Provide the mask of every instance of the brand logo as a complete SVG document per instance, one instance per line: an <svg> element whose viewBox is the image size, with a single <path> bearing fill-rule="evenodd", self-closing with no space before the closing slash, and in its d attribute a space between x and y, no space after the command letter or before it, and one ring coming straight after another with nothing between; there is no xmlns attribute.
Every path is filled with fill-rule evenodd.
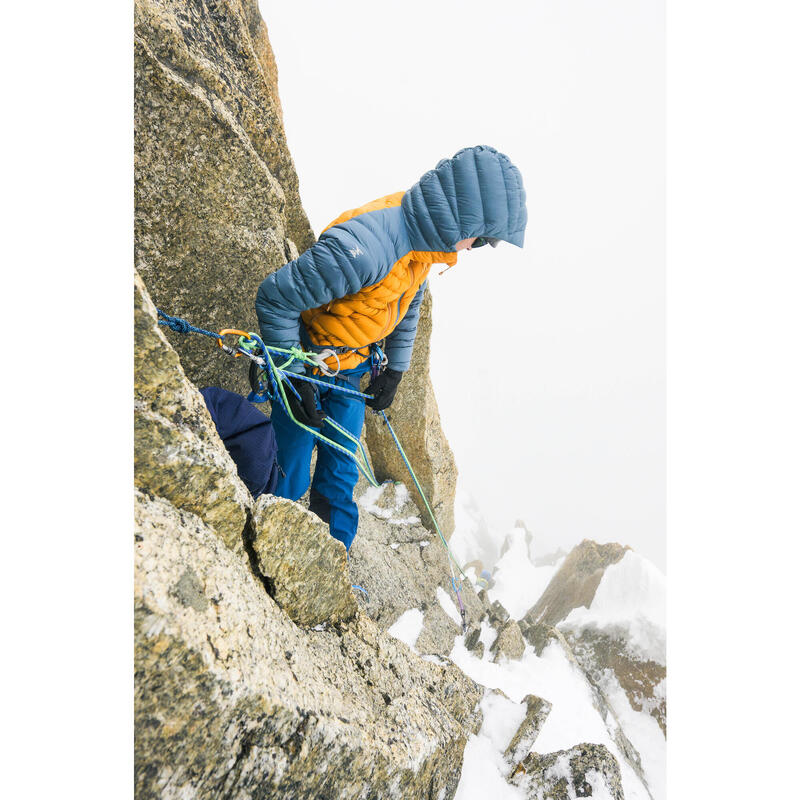
<svg viewBox="0 0 800 800"><path fill-rule="evenodd" d="M358 245L354 248L349 250L349 252L354 258L360 255L363 255L363 252Z"/></svg>

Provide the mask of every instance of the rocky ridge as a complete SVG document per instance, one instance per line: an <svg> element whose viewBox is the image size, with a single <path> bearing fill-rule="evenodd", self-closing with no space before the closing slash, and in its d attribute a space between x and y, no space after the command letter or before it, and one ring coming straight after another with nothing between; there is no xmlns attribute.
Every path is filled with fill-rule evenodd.
<svg viewBox="0 0 800 800"><path fill-rule="evenodd" d="M275 63L256 0L135 0L135 255L138 272L135 276L135 784L137 797L452 798L457 788L465 742L481 728L480 702L487 693L448 659L461 630L445 552L415 498L389 483L372 503L363 484L358 490L364 509L350 564L323 524L298 504L274 498L251 499L220 440L195 385L212 384L245 393L245 372L202 337L181 336L158 327L150 291L160 308L215 331L230 326L254 329L253 296L262 278L313 242L283 130ZM414 356L391 417L447 536L451 532L456 469L441 426L428 371L431 304L425 298ZM524 627L465 582L463 594L471 649L501 663L521 657ZM529 713L508 745L509 776L522 764L530 798L564 777L542 753L540 762L528 757L551 704L530 694L526 701ZM404 467L378 420L369 418L365 436L380 477L405 480ZM385 632L409 609L421 609L422 627L412 649ZM593 771L614 777L605 754L599 753ZM362 585L370 596L366 606L350 590L351 583Z"/></svg>
<svg viewBox="0 0 800 800"><path fill-rule="evenodd" d="M314 516L292 502L268 497L256 504L243 487L203 405L198 391L187 381L175 354L156 324L154 308L138 276L136 280L136 352L151 355L137 364L135 412L138 438L152 444L151 428L164 431L161 449L138 448L135 454L136 495L135 504L135 776L137 797L295 797L452 797L465 740L479 726L481 689L452 665L426 662L380 628L358 608L351 592L344 549ZM223 499L230 514L223 519L205 509L218 509ZM237 538L232 531L232 519L242 523ZM153 481L166 461L171 468Z"/></svg>

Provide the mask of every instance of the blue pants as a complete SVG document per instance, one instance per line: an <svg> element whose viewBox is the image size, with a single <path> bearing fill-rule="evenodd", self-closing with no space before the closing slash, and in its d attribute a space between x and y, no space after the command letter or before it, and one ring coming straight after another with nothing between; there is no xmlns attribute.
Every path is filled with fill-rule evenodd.
<svg viewBox="0 0 800 800"><path fill-rule="evenodd" d="M311 483L312 509L316 511L320 502L328 504L322 519L328 516L330 534L343 543L348 550L355 536L358 524L358 508L353 499L353 491L360 474L354 460L322 442L294 423L277 403L273 403L271 418L278 445L277 460L283 474L279 474L277 486L274 493L278 496L296 500L303 496ZM319 386L320 392L320 405L324 412L357 438L361 436L366 404L362 398ZM324 382L358 390L359 377L371 368L368 359L360 365L350 370L344 370L335 377L313 376ZM355 453L356 445L325 423L322 427L322 434ZM312 452L315 445L319 448L313 481L310 477L310 465Z"/></svg>

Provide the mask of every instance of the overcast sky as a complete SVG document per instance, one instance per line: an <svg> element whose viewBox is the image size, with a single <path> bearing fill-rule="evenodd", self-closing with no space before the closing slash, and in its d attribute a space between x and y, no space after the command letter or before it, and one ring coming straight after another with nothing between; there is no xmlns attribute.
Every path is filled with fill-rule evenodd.
<svg viewBox="0 0 800 800"><path fill-rule="evenodd" d="M516 518L523 518L539 540L539 552L572 545L584 538L627 543L665 569L664 156L664 13L662 0L537 0L525 2L336 2L270 3L260 3L275 53L288 142L297 167L303 203L316 234L344 210L411 186L424 172L465 145L490 144L508 155L523 173L530 214L524 250L506 244L461 255L457 267L430 280L434 301L433 376L445 431L456 455L461 480L501 536Z"/></svg>

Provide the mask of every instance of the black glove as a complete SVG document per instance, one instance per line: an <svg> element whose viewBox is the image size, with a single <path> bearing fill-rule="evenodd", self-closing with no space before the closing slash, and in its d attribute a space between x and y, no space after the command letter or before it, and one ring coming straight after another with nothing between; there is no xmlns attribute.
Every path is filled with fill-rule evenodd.
<svg viewBox="0 0 800 800"><path fill-rule="evenodd" d="M366 390L366 394L372 394L374 399L370 400L366 400L366 404L377 411L383 410L389 407L393 401L400 381L404 373L387 368L380 374L373 378Z"/></svg>
<svg viewBox="0 0 800 800"><path fill-rule="evenodd" d="M288 388L284 389L290 409L296 420L310 427L320 428L326 416L317 406L316 400L317 396L316 386L307 381L290 377L288 379L300 395L300 399Z"/></svg>
<svg viewBox="0 0 800 800"><path fill-rule="evenodd" d="M251 389L254 394L261 395L259 384L268 395L273 393L272 381L268 371L251 359L249 367L248 379Z"/></svg>

